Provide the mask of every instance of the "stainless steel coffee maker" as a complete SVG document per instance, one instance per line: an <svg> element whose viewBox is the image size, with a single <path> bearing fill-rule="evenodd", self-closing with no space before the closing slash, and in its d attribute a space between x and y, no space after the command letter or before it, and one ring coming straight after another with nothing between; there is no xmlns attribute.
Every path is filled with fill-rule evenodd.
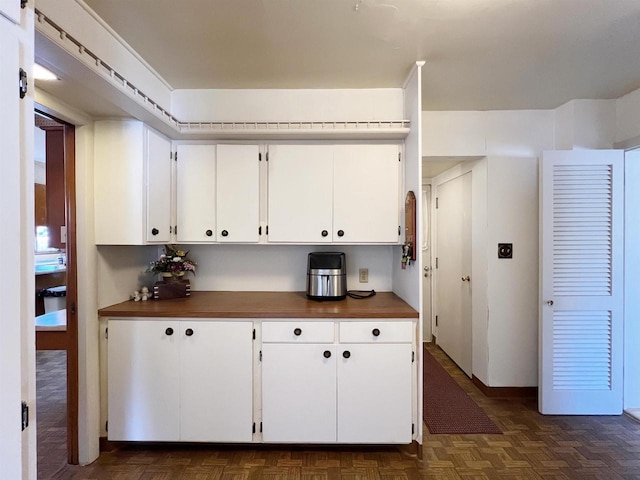
<svg viewBox="0 0 640 480"><path fill-rule="evenodd" d="M345 254L341 252L313 252L308 254L307 277L307 294L308 298L316 300L341 300L346 298L347 291L346 276L346 267Z"/></svg>

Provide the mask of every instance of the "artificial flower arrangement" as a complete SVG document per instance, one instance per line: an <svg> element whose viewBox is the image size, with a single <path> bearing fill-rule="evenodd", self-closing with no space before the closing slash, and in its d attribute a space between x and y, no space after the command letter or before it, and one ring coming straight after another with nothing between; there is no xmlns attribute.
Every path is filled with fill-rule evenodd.
<svg viewBox="0 0 640 480"><path fill-rule="evenodd" d="M189 272L195 273L196 262L188 258L189 251L180 250L176 245L165 245L163 253L158 260L151 262L147 270L149 272L156 274L161 274L165 277L175 276L176 277L180 277Z"/></svg>

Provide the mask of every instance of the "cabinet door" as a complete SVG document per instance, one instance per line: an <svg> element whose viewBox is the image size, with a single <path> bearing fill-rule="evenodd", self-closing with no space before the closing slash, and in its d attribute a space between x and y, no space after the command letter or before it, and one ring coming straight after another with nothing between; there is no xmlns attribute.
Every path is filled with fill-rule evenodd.
<svg viewBox="0 0 640 480"><path fill-rule="evenodd" d="M336 145L334 152L334 176L333 233L333 242L358 243L398 243L400 238L399 229L400 222L399 195L400 163L398 159L399 146L395 145Z"/></svg>
<svg viewBox="0 0 640 480"><path fill-rule="evenodd" d="M332 146L303 145L278 145L269 147L268 180L268 241L275 242L325 243L332 241L333 165L332 154Z"/></svg>
<svg viewBox="0 0 640 480"><path fill-rule="evenodd" d="M217 218L217 241L222 242L257 242L259 238L258 232L259 224L259 150L257 145L217 145L217 174L215 191L217 196L216 208Z"/></svg>
<svg viewBox="0 0 640 480"><path fill-rule="evenodd" d="M177 229L176 238L178 242L212 242L216 240L216 145L178 145L177 150L178 157L176 175Z"/></svg>
<svg viewBox="0 0 640 480"><path fill-rule="evenodd" d="M249 321L221 322L195 321L188 322L180 323L180 441L235 442L250 442L252 438L253 413L252 340L253 323Z"/></svg>
<svg viewBox="0 0 640 480"><path fill-rule="evenodd" d="M152 130L145 128L145 148L147 191L147 212L146 241L152 243L169 243L171 239L170 227L171 223L171 146L169 141Z"/></svg>
<svg viewBox="0 0 640 480"><path fill-rule="evenodd" d="M97 245L141 245L146 243L146 222L144 160L143 123L136 121L101 120L94 123L94 168L95 190L94 195L95 217L95 240Z"/></svg>
<svg viewBox="0 0 640 480"><path fill-rule="evenodd" d="M20 23L20 0L0 0L0 14L11 21L16 24ZM0 21L2 20L0 17ZM1 28L5 28L4 26Z"/></svg>
<svg viewBox="0 0 640 480"><path fill-rule="evenodd" d="M108 439L114 441L179 441L179 410L180 406L179 389L179 360L178 321L138 320L111 320L108 325Z"/></svg>
<svg viewBox="0 0 640 480"><path fill-rule="evenodd" d="M310 344L264 344L262 348L262 396L263 438L264 442L290 442L313 443L336 442L336 358L334 345ZM324 357L330 354L329 358Z"/></svg>
<svg viewBox="0 0 640 480"><path fill-rule="evenodd" d="M412 438L411 423L411 357L412 349L410 344L340 344L337 353L338 442L349 443L410 443ZM344 357L345 351L349 351L349 358Z"/></svg>

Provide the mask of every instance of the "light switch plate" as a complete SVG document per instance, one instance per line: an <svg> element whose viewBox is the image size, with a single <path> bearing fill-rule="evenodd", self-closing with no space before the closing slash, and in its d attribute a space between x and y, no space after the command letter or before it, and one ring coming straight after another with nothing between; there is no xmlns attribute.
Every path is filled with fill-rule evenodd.
<svg viewBox="0 0 640 480"><path fill-rule="evenodd" d="M498 246L498 258L503 259L511 259L513 256L513 244L511 243L499 243Z"/></svg>

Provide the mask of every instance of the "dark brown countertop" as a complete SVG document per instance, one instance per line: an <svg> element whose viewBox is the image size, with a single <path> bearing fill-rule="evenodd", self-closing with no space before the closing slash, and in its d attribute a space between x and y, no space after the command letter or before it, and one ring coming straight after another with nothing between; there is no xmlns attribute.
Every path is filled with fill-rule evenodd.
<svg viewBox="0 0 640 480"><path fill-rule="evenodd" d="M204 292L196 291L186 298L163 300L153 300L142 302L127 301L100 309L97 313L103 317L176 317L199 318L417 318L420 314L392 292L379 292L373 297L359 300L348 297L344 300L319 302L308 299L304 292Z"/></svg>

